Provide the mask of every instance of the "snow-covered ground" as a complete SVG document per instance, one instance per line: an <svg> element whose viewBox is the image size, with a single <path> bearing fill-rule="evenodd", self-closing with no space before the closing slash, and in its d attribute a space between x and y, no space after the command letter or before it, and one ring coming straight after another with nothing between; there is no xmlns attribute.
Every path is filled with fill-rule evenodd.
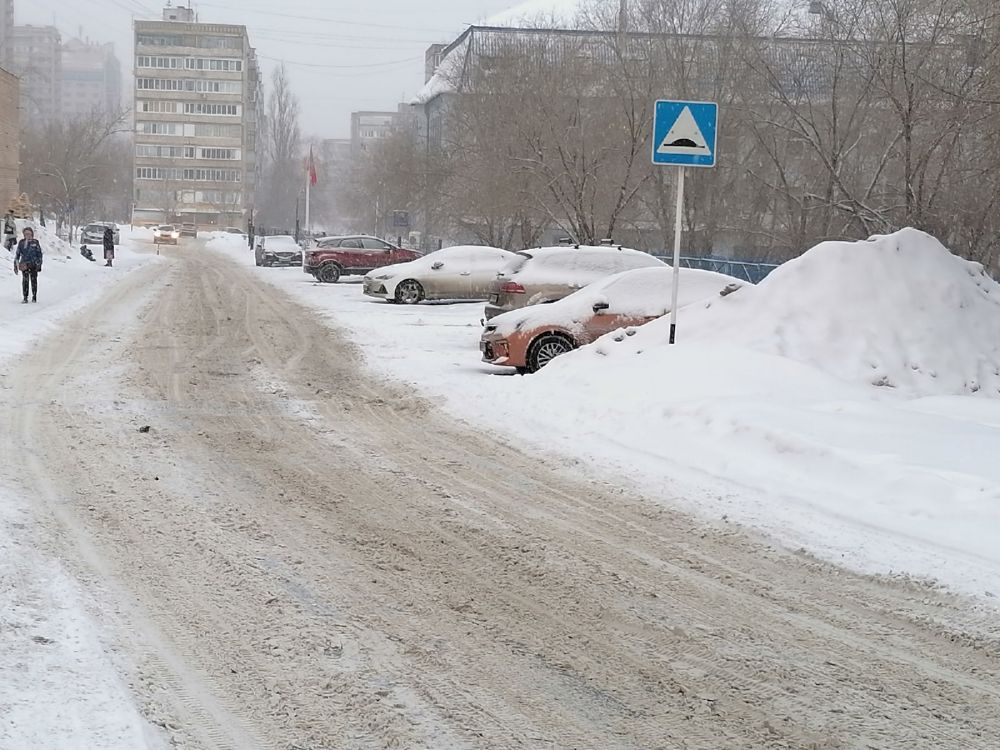
<svg viewBox="0 0 1000 750"><path fill-rule="evenodd" d="M376 371L412 385L481 429L564 454L571 464L594 466L633 482L651 496L712 518L748 524L782 542L866 572L917 577L985 598L1000 596L1000 358L1000 288L972 265L952 256L931 237L909 230L867 243L827 243L785 266L756 288L747 288L705 309L681 311L678 346L666 346L665 320L653 323L621 342L609 338L558 360L537 375L521 377L479 362L481 304L397 306L365 299L358 284L318 285L298 269L255 269L260 277L280 286L351 335ZM252 266L252 254L234 240L218 240L211 245Z"/></svg>
<svg viewBox="0 0 1000 750"><path fill-rule="evenodd" d="M109 750L157 748L163 746L137 710L100 628L91 617L88 596L56 559L44 552L49 543L33 498L22 494L16 485L17 447L0 444L6 470L0 477L0 723L0 747L4 750ZM0 312L4 327L0 340L0 388L6 388L6 374L16 363L18 357L36 341L97 298L125 274L156 257L136 252L136 236L124 230L113 269L80 257L79 252L42 227L37 230L45 254L37 304L21 304L21 279L13 274L11 255L0 247L0 268L7 274L5 285L0 291ZM33 408L28 399L23 408Z"/></svg>

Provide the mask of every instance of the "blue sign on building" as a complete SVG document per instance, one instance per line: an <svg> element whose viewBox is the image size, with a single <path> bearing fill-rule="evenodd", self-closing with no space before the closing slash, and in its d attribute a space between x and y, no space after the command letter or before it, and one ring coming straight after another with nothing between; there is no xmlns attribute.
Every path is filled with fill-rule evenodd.
<svg viewBox="0 0 1000 750"><path fill-rule="evenodd" d="M652 160L654 164L699 167L714 167L716 163L716 153L718 122L718 107L717 103L664 100L658 100L655 105Z"/></svg>

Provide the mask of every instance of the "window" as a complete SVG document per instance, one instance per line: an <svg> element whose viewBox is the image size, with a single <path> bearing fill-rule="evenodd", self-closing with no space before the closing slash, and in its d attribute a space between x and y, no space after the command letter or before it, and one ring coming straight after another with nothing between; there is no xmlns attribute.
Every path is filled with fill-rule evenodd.
<svg viewBox="0 0 1000 750"><path fill-rule="evenodd" d="M242 82L236 81L173 79L143 78L136 78L136 85L138 90L182 91L204 93L242 94Z"/></svg>
<svg viewBox="0 0 1000 750"><path fill-rule="evenodd" d="M138 68L171 69L179 69L184 68L185 58L175 57L143 56L137 56L136 64Z"/></svg>
<svg viewBox="0 0 1000 750"><path fill-rule="evenodd" d="M227 138L241 138L242 134L242 127L239 125L198 124L194 126L194 135L198 137Z"/></svg>
<svg viewBox="0 0 1000 750"><path fill-rule="evenodd" d="M195 102L187 102L183 105L185 114L220 116L240 116L242 108L241 105L233 104L222 104Z"/></svg>
<svg viewBox="0 0 1000 750"><path fill-rule="evenodd" d="M204 147L199 149L199 158L210 160L239 160L241 156L240 150L231 148L212 148Z"/></svg>
<svg viewBox="0 0 1000 750"><path fill-rule="evenodd" d="M196 46L203 48L214 49L234 49L238 50L242 49L242 39L238 37L208 36L203 36L198 38L198 42Z"/></svg>
<svg viewBox="0 0 1000 750"><path fill-rule="evenodd" d="M141 90L154 90L181 91L185 90L184 85L186 82L180 79L165 79L143 78L137 78L136 81L137 88Z"/></svg>
<svg viewBox="0 0 1000 750"><path fill-rule="evenodd" d="M175 180L180 179L181 170L176 168L146 167L136 167L136 178L146 180Z"/></svg>
<svg viewBox="0 0 1000 750"><path fill-rule="evenodd" d="M137 124L137 130L143 134L160 135L183 135L183 129L181 123L142 122Z"/></svg>
<svg viewBox="0 0 1000 750"><path fill-rule="evenodd" d="M140 100L137 106L139 112L148 113L176 113L178 110L178 102L151 100Z"/></svg>
<svg viewBox="0 0 1000 750"><path fill-rule="evenodd" d="M242 193L238 192L234 192L213 190L206 190L202 191L180 191L177 196L180 201L187 203L205 203L217 205L227 205L234 206L242 204Z"/></svg>
<svg viewBox="0 0 1000 750"><path fill-rule="evenodd" d="M142 158L195 158L195 147L191 146L170 146L147 144L136 144L136 156Z"/></svg>
<svg viewBox="0 0 1000 750"><path fill-rule="evenodd" d="M196 168L188 168L183 170L183 179L187 180L196 181L231 182L241 182L242 175L240 170L228 169Z"/></svg>
<svg viewBox="0 0 1000 750"><path fill-rule="evenodd" d="M238 94L242 93L242 83L238 81L204 80L196 80L194 81L185 81L185 90L194 91L201 93L211 93Z"/></svg>
<svg viewBox="0 0 1000 750"><path fill-rule="evenodd" d="M362 238L361 242L364 249L384 250L389 250L390 246L383 241L372 238Z"/></svg>
<svg viewBox="0 0 1000 750"><path fill-rule="evenodd" d="M360 239L346 239L341 241L339 247L343 248L356 249L362 249L362 243Z"/></svg>
<svg viewBox="0 0 1000 750"><path fill-rule="evenodd" d="M195 58L190 58L185 61L185 68L193 70L204 70L228 72L241 72L243 69L243 61L238 59L217 59Z"/></svg>
<svg viewBox="0 0 1000 750"><path fill-rule="evenodd" d="M184 46L184 37L176 35L165 35L139 34L136 41L138 45L161 46Z"/></svg>

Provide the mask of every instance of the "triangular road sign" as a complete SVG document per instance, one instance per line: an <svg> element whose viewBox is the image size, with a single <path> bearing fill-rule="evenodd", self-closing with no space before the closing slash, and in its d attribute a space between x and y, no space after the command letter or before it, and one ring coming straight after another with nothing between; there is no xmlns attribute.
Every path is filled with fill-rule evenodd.
<svg viewBox="0 0 1000 750"><path fill-rule="evenodd" d="M677 118L657 148L657 153L661 154L701 156L711 156L712 152L689 107L684 106Z"/></svg>

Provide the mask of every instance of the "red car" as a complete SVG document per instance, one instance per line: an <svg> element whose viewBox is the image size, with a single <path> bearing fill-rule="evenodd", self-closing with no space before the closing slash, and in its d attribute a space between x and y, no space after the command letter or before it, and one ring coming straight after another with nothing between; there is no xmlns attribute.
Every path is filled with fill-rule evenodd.
<svg viewBox="0 0 1000 750"><path fill-rule="evenodd" d="M398 247L375 237L363 235L321 237L314 247L306 251L302 270L324 283L336 283L342 275L363 275L380 267L411 261L421 257L420 253Z"/></svg>

